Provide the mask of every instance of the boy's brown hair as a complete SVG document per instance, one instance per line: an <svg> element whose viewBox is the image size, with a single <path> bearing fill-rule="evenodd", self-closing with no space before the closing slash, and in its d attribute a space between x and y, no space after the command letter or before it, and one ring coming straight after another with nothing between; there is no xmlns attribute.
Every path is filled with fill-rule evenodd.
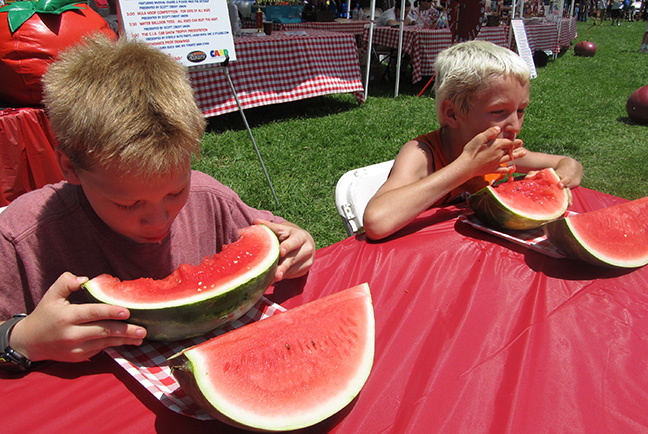
<svg viewBox="0 0 648 434"><path fill-rule="evenodd" d="M199 154L201 138L205 128L205 120L197 105L184 67L163 52L140 42L121 39L115 42L104 36L97 34L66 50L53 62L43 78L44 102L53 129L59 141L59 149L66 154L77 168L89 170L96 164L130 174L153 177L172 171L192 160L190 156Z"/></svg>

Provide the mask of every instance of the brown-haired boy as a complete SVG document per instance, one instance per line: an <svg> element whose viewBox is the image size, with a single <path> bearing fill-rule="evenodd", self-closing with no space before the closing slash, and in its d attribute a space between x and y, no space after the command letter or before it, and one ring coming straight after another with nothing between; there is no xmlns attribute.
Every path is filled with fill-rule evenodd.
<svg viewBox="0 0 648 434"><path fill-rule="evenodd" d="M265 223L278 235L281 247L281 257L275 280L302 276L312 264L315 249L313 240L308 232L266 211L257 210L245 205L232 190L205 174L191 170L192 157L198 155L205 122L196 102L184 68L164 53L139 42L122 40L116 43L102 37L93 37L63 53L44 76L44 100L52 126L60 142L55 154L67 182L47 186L19 197L0 216L0 321L8 320L13 314L29 314L10 329L10 346L17 353L33 361L49 359L72 362L85 360L107 347L126 344L139 345L145 336L144 328L122 322L130 313L123 307L98 304L71 304L67 299L88 278L106 272L124 280L142 277L163 278L183 263L199 263L203 257L217 253L225 245L238 239L238 230L254 223Z"/></svg>

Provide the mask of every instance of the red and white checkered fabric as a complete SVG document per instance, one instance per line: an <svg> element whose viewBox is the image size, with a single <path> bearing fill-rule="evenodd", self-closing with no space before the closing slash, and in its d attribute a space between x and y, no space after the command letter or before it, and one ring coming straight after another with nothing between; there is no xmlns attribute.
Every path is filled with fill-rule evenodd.
<svg viewBox="0 0 648 434"><path fill-rule="evenodd" d="M532 53L537 50L542 50L556 52L560 49L560 45L558 41L557 23L553 22L545 22L529 25L525 25L525 28L530 49ZM513 39L512 44L515 50L515 42Z"/></svg>
<svg viewBox="0 0 648 434"><path fill-rule="evenodd" d="M403 52L409 54L413 70L411 82L415 83L421 80L423 76L432 76L434 72L434 63L437 56L441 51L453 44L450 29L426 29L415 27L404 27L403 32ZM390 27L375 27L373 31L373 44L398 49L399 29ZM476 39L487 40L499 45L507 47L508 41L504 27L483 27ZM366 28L363 35L363 47L368 43L370 29Z"/></svg>
<svg viewBox="0 0 648 434"><path fill-rule="evenodd" d="M562 19L561 23L560 46L570 46L572 40L577 37L577 19L578 18L574 17L570 19Z"/></svg>
<svg viewBox="0 0 648 434"><path fill-rule="evenodd" d="M199 337L175 342L163 342L145 341L140 347L115 347L106 349L105 352L110 356L165 406L178 413L198 419L207 420L213 418L206 413L181 389L173 376L167 363L167 359L185 349L203 342L209 339L249 323L264 319L286 309L262 297L245 315L228 325Z"/></svg>
<svg viewBox="0 0 648 434"><path fill-rule="evenodd" d="M281 24L283 30L296 30L309 29L324 30L328 31L350 33L360 35L363 33L365 26L369 26L370 20L345 20L343 21L321 22L285 23Z"/></svg>
<svg viewBox="0 0 648 434"><path fill-rule="evenodd" d="M564 19L560 20L561 31L560 32L560 42L558 34L558 22L547 21L535 23L525 23L525 28L529 45L531 52L538 50L552 51L556 53L564 46L569 46L572 40L577 37L576 22L576 18ZM516 50L515 40L512 38L512 49Z"/></svg>
<svg viewBox="0 0 648 434"><path fill-rule="evenodd" d="M473 214L459 216L459 220L468 224L480 230L491 234L545 255L556 258L565 258L566 256L548 240L542 228L538 228L529 230L503 230L495 229L482 222ZM566 216L577 214L567 210Z"/></svg>
<svg viewBox="0 0 648 434"><path fill-rule="evenodd" d="M364 102L364 93L355 37L350 34L312 30L301 31L297 35L274 31L271 35L239 37L234 39L237 61L229 63L228 71L243 109L272 104L282 103L329 94L342 93L353 93L359 103ZM206 117L218 115L239 110L222 66L215 65L208 67L190 68L189 74L199 107Z"/></svg>

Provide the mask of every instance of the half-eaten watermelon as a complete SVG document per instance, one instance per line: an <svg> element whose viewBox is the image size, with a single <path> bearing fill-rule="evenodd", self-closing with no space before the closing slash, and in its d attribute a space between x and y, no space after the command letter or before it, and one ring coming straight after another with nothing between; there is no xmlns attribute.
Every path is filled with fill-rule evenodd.
<svg viewBox="0 0 648 434"><path fill-rule="evenodd" d="M567 209L569 202L568 188L560 188L558 184L560 179L553 169L548 168L540 171L534 176L511 182L503 182L495 186L487 186L472 195L468 198L468 204L482 222L487 223L499 229L527 230L539 227L547 222L562 217Z"/></svg>
<svg viewBox="0 0 648 434"><path fill-rule="evenodd" d="M171 370L183 390L210 415L230 425L258 431L280 431L293 430L313 425L333 415L348 405L362 389L372 369L375 343L375 324L369 286L365 283L319 299L260 321L244 326L185 350L169 359Z"/></svg>
<svg viewBox="0 0 648 434"><path fill-rule="evenodd" d="M122 281L108 274L99 275L84 284L91 302L99 302L126 307L130 312L129 322L147 328L147 339L167 341L187 338L204 334L239 318L255 304L270 285L276 271L280 251L277 236L265 225L255 225L244 229L237 241L224 247L221 252L206 258L198 265L183 264L169 276L160 280L145 278L128 281Z"/></svg>
<svg viewBox="0 0 648 434"><path fill-rule="evenodd" d="M543 228L549 241L570 257L588 262L597 265L629 268L640 267L648 264L648 204L648 196L641 199L586 213L571 215L549 223Z"/></svg>

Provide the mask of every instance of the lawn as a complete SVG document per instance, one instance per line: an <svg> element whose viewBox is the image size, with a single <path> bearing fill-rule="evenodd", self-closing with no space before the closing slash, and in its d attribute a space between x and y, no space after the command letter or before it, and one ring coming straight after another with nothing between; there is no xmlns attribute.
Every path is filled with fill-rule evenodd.
<svg viewBox="0 0 648 434"><path fill-rule="evenodd" d="M279 207L275 202L247 131L238 112L209 119L208 130L203 139L201 157L193 167L210 174L231 187L251 206L270 210L310 231L319 249L347 237L335 207L334 193L337 180L348 170L394 158L402 144L418 135L437 128L433 96L429 88L419 97L428 77L413 85L408 76L402 76L398 97L394 97L394 83L375 80L369 85L369 98L360 106L353 97L347 93L246 110L245 114L278 196ZM648 196L648 126L634 123L626 116L625 103L635 89L648 84L648 55L637 52L646 23L636 22L613 26L607 23L590 29L590 23L578 23L578 37L572 43L587 39L597 44L596 56L589 58L575 56L571 48L539 70L531 85L531 98L520 137L531 150L568 155L580 161L586 170L582 186L629 199Z"/></svg>

